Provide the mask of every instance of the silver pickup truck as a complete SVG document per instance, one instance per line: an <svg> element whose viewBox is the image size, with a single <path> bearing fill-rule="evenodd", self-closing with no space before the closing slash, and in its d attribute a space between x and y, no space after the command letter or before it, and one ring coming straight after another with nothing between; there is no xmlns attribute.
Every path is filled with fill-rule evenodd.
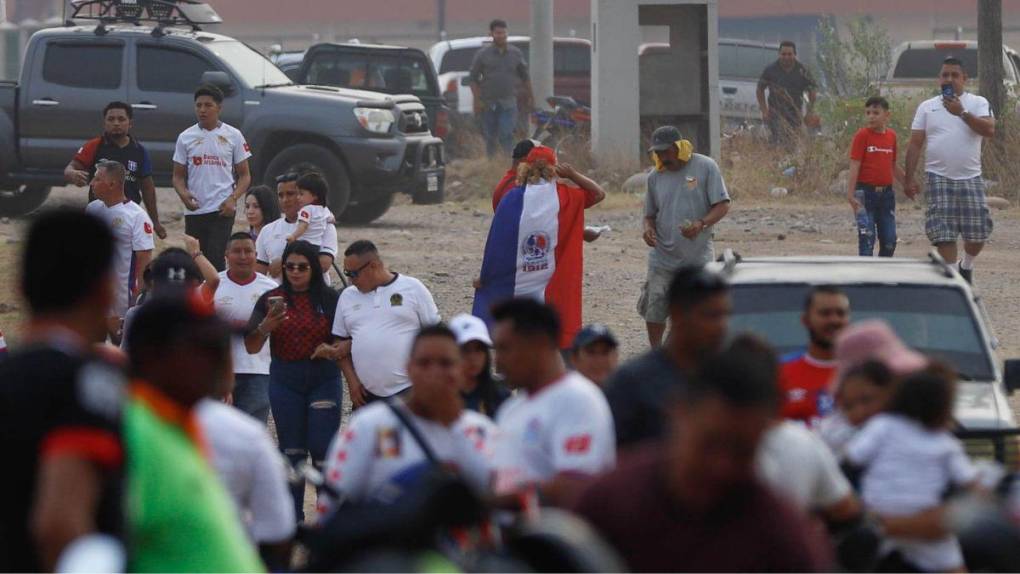
<svg viewBox="0 0 1020 574"><path fill-rule="evenodd" d="M15 216L30 212L44 203L51 186L63 185L63 169L83 142L101 133L100 112L109 101L125 101L135 109L133 134L150 150L157 187L171 185L173 147L179 133L196 122L192 93L200 83L219 85L226 95L222 120L242 130L254 153L251 166L254 180L269 182L298 162L309 162L323 172L330 184L329 206L343 222L369 222L384 214L397 191L411 194L419 204L442 201L445 172L443 141L431 134L424 106L414 95L391 95L332 87L294 85L287 76L261 54L233 38L201 31L199 26L220 20L208 5L158 0L87 0L75 2L74 19L99 22L41 30L32 36L25 52L20 82L0 83L0 215Z"/></svg>

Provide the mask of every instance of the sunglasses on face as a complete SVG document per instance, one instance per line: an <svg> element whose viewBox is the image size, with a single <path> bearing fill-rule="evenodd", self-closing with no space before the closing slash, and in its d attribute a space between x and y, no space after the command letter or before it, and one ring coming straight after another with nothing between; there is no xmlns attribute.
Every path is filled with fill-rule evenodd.
<svg viewBox="0 0 1020 574"><path fill-rule="evenodd" d="M309 263L288 263L283 266L287 271L294 272L305 272L311 269Z"/></svg>
<svg viewBox="0 0 1020 574"><path fill-rule="evenodd" d="M343 273L346 277L352 279L356 279L362 271L368 267L373 261L368 261L357 269L353 270L354 271L348 270L344 270Z"/></svg>

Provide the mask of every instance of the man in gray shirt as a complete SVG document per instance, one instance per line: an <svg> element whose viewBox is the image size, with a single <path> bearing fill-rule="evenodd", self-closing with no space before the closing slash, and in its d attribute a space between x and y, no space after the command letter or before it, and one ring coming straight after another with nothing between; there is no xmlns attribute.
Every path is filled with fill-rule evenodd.
<svg viewBox="0 0 1020 574"><path fill-rule="evenodd" d="M513 131L517 121L517 96L519 83L523 85L525 103L529 109L533 104L532 90L527 66L522 52L516 47L508 43L507 22L497 19L490 22L491 45L481 48L475 55L470 71L471 87L474 99L474 112L480 119L488 156L493 157L501 152L504 156L510 154L513 143Z"/></svg>
<svg viewBox="0 0 1020 574"><path fill-rule="evenodd" d="M646 197L643 239L650 248L647 279L638 302L638 311L645 318L651 348L661 346L669 311L667 292L673 273L683 267L704 265L714 258L711 227L725 217L729 209L730 199L718 166L710 157L693 153L691 145L674 126L661 126L654 131L650 151L656 160L656 166L648 176Z"/></svg>

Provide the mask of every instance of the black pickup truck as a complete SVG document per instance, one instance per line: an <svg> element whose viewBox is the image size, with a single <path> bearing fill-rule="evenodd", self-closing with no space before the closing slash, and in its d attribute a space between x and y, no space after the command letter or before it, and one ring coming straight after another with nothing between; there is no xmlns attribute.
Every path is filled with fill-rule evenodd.
<svg viewBox="0 0 1020 574"><path fill-rule="evenodd" d="M442 202L445 173L443 141L430 133L424 106L417 97L331 87L296 85L264 56L233 38L201 31L199 25L219 22L219 18L207 4L161 0L85 0L74 3L73 19L99 21L41 30L32 36L26 49L20 82L0 83L0 215L15 216L30 212L44 203L51 186L63 185L63 169L81 144L101 131L100 111L111 100L127 101L135 110L133 133L150 151L157 186L171 185L171 159L177 135L195 122L192 93L199 84L212 83L225 92L222 120L242 130L254 153L251 166L254 180L269 182L298 162L309 162L323 171L331 186L330 206L343 222L368 222L384 215L397 191L411 194L418 203Z"/></svg>

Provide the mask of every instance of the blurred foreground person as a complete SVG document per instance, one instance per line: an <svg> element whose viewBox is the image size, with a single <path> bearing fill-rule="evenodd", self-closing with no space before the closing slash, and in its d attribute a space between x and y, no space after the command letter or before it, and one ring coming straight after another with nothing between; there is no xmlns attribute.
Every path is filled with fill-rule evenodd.
<svg viewBox="0 0 1020 574"><path fill-rule="evenodd" d="M663 443L645 447L610 474L597 480L582 496L576 508L617 549L633 571L808 572L825 571L829 563L827 542L816 535L798 511L776 496L755 478L755 461L759 443L778 411L779 395L770 371L775 369L774 355L736 341L732 347L707 363L697 381L687 385L680 399L670 407L670 429Z"/></svg>
<svg viewBox="0 0 1020 574"><path fill-rule="evenodd" d="M229 325L217 317L212 305L193 294L155 298L139 308L130 333L129 354L132 377L130 396L124 411L124 437L128 487L126 502L127 536L130 552L129 567L130 571L175 572L252 572L264 569L251 542L246 537L234 506L208 459L207 440L194 408L206 396L222 392L224 382L232 380Z"/></svg>
<svg viewBox="0 0 1020 574"><path fill-rule="evenodd" d="M566 371L557 348L559 321L554 308L530 299L514 299L493 307L492 314L495 321L494 338L498 370L505 374L508 384L519 391L503 405L497 416L500 436L495 449L495 494L507 502L536 489L538 497L552 505L564 505L576 494L578 485L588 478L611 469L615 462L614 438L611 413L603 395L597 387L578 373Z"/></svg>
<svg viewBox="0 0 1020 574"><path fill-rule="evenodd" d="M124 457L120 429L123 378L111 367L97 361L90 351L93 344L103 342L107 335L107 315L117 295L114 280L114 238L103 221L82 213L62 210L41 215L29 228L20 267L20 290L29 308L20 348L13 351L0 365L0 429L7 461L0 484L0 571L49 571L55 569L62 552L72 543L99 540L114 541L121 531L121 481ZM105 564L109 568L123 568L123 552L114 550L113 561Z"/></svg>

